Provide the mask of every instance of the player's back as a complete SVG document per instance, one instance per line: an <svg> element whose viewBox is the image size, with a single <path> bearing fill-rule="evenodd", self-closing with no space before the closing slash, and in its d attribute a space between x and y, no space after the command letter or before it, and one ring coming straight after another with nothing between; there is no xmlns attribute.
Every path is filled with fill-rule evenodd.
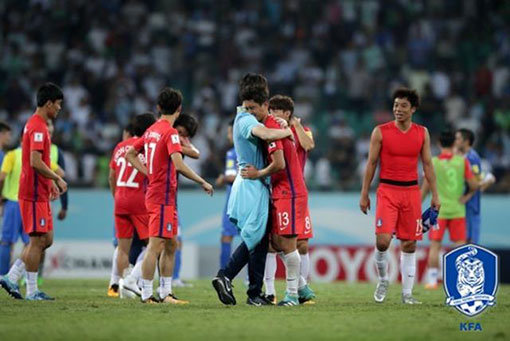
<svg viewBox="0 0 510 341"><path fill-rule="evenodd" d="M175 152L181 152L181 147L178 132L168 120L160 119L148 128L142 138L147 166L149 183L147 188L146 201L150 203L176 206L177 179L177 173L171 158L171 154Z"/></svg>
<svg viewBox="0 0 510 341"><path fill-rule="evenodd" d="M50 188L51 184L51 180L38 173L31 165L31 151L37 151L41 153L42 161L51 169L50 156L50 149L51 141L46 122L40 115L33 114L27 122L24 128L24 132L22 138L22 167L20 180L19 199L31 201L49 201Z"/></svg>
<svg viewBox="0 0 510 341"><path fill-rule="evenodd" d="M285 164L285 169L276 173L271 175L272 195L273 198L293 198L307 195L307 190L304 179L300 161L299 160L296 148L295 142L288 138L280 140L283 148ZM277 121L272 116L268 116L265 123L266 127L274 129L279 129L280 127Z"/></svg>
<svg viewBox="0 0 510 341"><path fill-rule="evenodd" d="M126 152L130 146L133 146L137 138L130 138L119 143L114 149L110 163L110 168L115 171L116 190L115 193L115 214L145 214L146 210L144 202L147 183L146 177L130 164L125 158ZM138 157L142 164L146 164L144 154L140 153Z"/></svg>
<svg viewBox="0 0 510 341"><path fill-rule="evenodd" d="M465 216L465 205L459 202L464 190L464 183L466 174L469 170L469 162L462 156L443 153L438 156L433 158L432 160L437 181L438 194L442 205L438 217L446 219L460 218Z"/></svg>
<svg viewBox="0 0 510 341"><path fill-rule="evenodd" d="M386 180L405 182L413 182L418 180L418 160L424 143L425 135L425 129L423 126L413 123L407 132L402 132L396 125L394 121L392 121L378 126L382 135L382 141L380 155L380 178Z"/></svg>

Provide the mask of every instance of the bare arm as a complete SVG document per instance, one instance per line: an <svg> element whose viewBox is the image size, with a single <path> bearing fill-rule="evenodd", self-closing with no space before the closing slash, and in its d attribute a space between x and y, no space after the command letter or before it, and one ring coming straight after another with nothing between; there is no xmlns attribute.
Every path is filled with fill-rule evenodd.
<svg viewBox="0 0 510 341"><path fill-rule="evenodd" d="M424 174L426 179L429 184L430 189L432 193L431 207L435 208L438 211L440 207L440 203L437 190L436 178L433 166L431 153L430 148L430 136L427 129L425 127L425 137L424 142L421 153L421 157L422 161Z"/></svg>
<svg viewBox="0 0 510 341"><path fill-rule="evenodd" d="M140 172L146 176L147 176L147 169L145 165L140 161L138 157L138 153L134 147L130 146L127 151L125 155L126 160L134 167Z"/></svg>
<svg viewBox="0 0 510 341"><path fill-rule="evenodd" d="M258 137L266 141L274 141L286 138L292 136L292 132L290 128L282 129L274 129L266 128L266 127L262 125L258 125L254 127L253 126L252 133L253 135Z"/></svg>
<svg viewBox="0 0 510 341"><path fill-rule="evenodd" d="M241 177L249 179L257 179L265 177L278 172L286 168L283 150L277 150L271 154L272 161L268 166L260 170L256 169L253 165L249 165L241 170Z"/></svg>
<svg viewBox="0 0 510 341"><path fill-rule="evenodd" d="M113 197L115 197L116 185L116 174L114 169L110 168L109 172L109 176L108 179L111 192Z"/></svg>
<svg viewBox="0 0 510 341"><path fill-rule="evenodd" d="M213 187L184 163L182 157L181 153L176 152L176 153L171 154L172 163L175 165L177 171L189 179L193 181L202 186L202 187L209 195L213 195Z"/></svg>
<svg viewBox="0 0 510 341"><path fill-rule="evenodd" d="M61 193L67 192L67 184L58 174L53 171L43 162L42 157L42 153L38 151L34 150L30 154L30 166L32 167L40 174L44 177L53 180L57 185Z"/></svg>
<svg viewBox="0 0 510 341"><path fill-rule="evenodd" d="M304 129L304 128L301 123L301 119L299 118L294 117L291 121L291 123L294 127L296 131L299 142L299 143L304 150L308 152L309 151L315 148L315 145L313 137L307 132Z"/></svg>
<svg viewBox="0 0 510 341"><path fill-rule="evenodd" d="M377 167L380 152L382 144L382 134L377 126L373 131L371 137L369 150L369 154L363 179L362 189L361 191L360 208L363 213L366 214L370 208L369 190Z"/></svg>
<svg viewBox="0 0 510 341"><path fill-rule="evenodd" d="M182 153L187 156L194 159L199 159L200 155L200 153L198 149L191 144L188 146L183 145L181 146L182 150Z"/></svg>

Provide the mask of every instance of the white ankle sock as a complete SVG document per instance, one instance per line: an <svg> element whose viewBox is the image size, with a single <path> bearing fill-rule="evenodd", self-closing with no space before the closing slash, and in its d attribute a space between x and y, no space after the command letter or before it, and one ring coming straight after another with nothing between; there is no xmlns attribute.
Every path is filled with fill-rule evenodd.
<svg viewBox="0 0 510 341"><path fill-rule="evenodd" d="M160 298L164 298L170 294L172 293L172 277L160 277L160 281L159 279L160 285Z"/></svg>
<svg viewBox="0 0 510 341"><path fill-rule="evenodd" d="M377 270L379 280L388 280L388 251L379 251L376 247L374 254L375 262Z"/></svg>
<svg viewBox="0 0 510 341"><path fill-rule="evenodd" d="M25 264L22 260L18 258L13 264L10 269L7 275L8 279L13 283L17 283L18 281L22 276L25 272Z"/></svg>
<svg viewBox="0 0 510 341"><path fill-rule="evenodd" d="M300 274L306 282L308 280L310 269L310 262L309 253L307 253L303 255L300 255L301 261L300 270Z"/></svg>
<svg viewBox="0 0 510 341"><path fill-rule="evenodd" d="M401 262L402 288L402 292L404 295L408 295L412 294L412 290L413 288L416 271L416 260L415 253L409 253L401 252Z"/></svg>
<svg viewBox="0 0 510 341"><path fill-rule="evenodd" d="M114 284L118 284L120 279L120 274L118 274L117 263L118 247L116 247L113 254L112 260L112 264L111 277L109 286L113 285Z"/></svg>
<svg viewBox="0 0 510 341"><path fill-rule="evenodd" d="M265 293L267 295L275 295L275 275L277 268L277 266L276 253L267 253L264 277Z"/></svg>
<svg viewBox="0 0 510 341"><path fill-rule="evenodd" d="M36 272L27 272L26 289L26 296L29 296L36 292L38 289L37 281L38 273Z"/></svg>
<svg viewBox="0 0 510 341"><path fill-rule="evenodd" d="M141 295L142 300L146 300L152 296L153 294L153 280L150 280L142 279L142 297Z"/></svg>
<svg viewBox="0 0 510 341"><path fill-rule="evenodd" d="M286 268L286 272L287 292L288 294L297 295L299 278L300 276L300 256L297 250L296 250L284 256L284 261Z"/></svg>

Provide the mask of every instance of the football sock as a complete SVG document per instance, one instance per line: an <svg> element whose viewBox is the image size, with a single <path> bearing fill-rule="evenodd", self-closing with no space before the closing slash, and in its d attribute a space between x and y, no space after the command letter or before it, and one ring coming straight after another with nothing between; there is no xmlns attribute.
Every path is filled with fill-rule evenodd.
<svg viewBox="0 0 510 341"><path fill-rule="evenodd" d="M174 268L172 277L176 280L177 280L180 278L181 260L182 262L181 255L182 251L181 249L177 249L175 252L174 259Z"/></svg>
<svg viewBox="0 0 510 341"><path fill-rule="evenodd" d="M14 283L17 283L20 278L21 278L25 271L25 264L21 259L17 259L12 266L9 271L7 275L9 280Z"/></svg>
<svg viewBox="0 0 510 341"><path fill-rule="evenodd" d="M160 277L160 296L161 298L165 298L167 296L172 293L172 277Z"/></svg>
<svg viewBox="0 0 510 341"><path fill-rule="evenodd" d="M409 253L401 252L401 264L402 286L402 293L405 295L411 295L416 271L416 260L415 253Z"/></svg>
<svg viewBox="0 0 510 341"><path fill-rule="evenodd" d="M28 272L27 270L26 291L26 296L29 296L36 292L38 289L37 283L37 279L38 273L36 272Z"/></svg>
<svg viewBox="0 0 510 341"><path fill-rule="evenodd" d="M11 245L8 243L0 242L0 275L5 275L9 270L10 261L10 257Z"/></svg>
<svg viewBox="0 0 510 341"><path fill-rule="evenodd" d="M136 282L141 276L143 259L145 254L146 248L144 248L138 257L134 267L133 268L131 272L127 277Z"/></svg>
<svg viewBox="0 0 510 341"><path fill-rule="evenodd" d="M109 286L111 286L114 284L118 284L119 282L120 276L118 273L117 266L117 262L118 248L116 247L113 254L112 260L112 264L111 277Z"/></svg>
<svg viewBox="0 0 510 341"><path fill-rule="evenodd" d="M275 275L277 268L276 253L267 253L266 260L264 277L265 293L267 295L275 295Z"/></svg>
<svg viewBox="0 0 510 341"><path fill-rule="evenodd" d="M426 278L426 283L430 285L435 285L437 284L438 276L438 268L428 268Z"/></svg>
<svg viewBox="0 0 510 341"><path fill-rule="evenodd" d="M301 260L300 271L301 276L306 280L307 280L309 276L310 266L310 262L309 253L305 253L307 254L300 255Z"/></svg>
<svg viewBox="0 0 510 341"><path fill-rule="evenodd" d="M388 251L379 251L376 247L374 254L375 262L377 270L379 280L388 280L388 260L387 255Z"/></svg>
<svg viewBox="0 0 510 341"><path fill-rule="evenodd" d="M293 295L297 295L299 276L300 278L300 256L297 250L296 250L284 256L284 260L286 268L287 293Z"/></svg>
<svg viewBox="0 0 510 341"><path fill-rule="evenodd" d="M150 298L153 294L153 280L150 280L142 279L142 294L141 299L145 301L146 300Z"/></svg>
<svg viewBox="0 0 510 341"><path fill-rule="evenodd" d="M222 241L221 246L220 263L220 267L221 269L225 268L225 267L229 260L231 252L231 243L223 242Z"/></svg>

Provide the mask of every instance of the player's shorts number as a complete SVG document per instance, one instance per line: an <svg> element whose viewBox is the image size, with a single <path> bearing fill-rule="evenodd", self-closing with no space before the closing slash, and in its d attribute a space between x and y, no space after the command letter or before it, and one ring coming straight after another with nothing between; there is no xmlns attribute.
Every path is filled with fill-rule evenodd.
<svg viewBox="0 0 510 341"><path fill-rule="evenodd" d="M121 157L117 159L117 166L121 168L120 169L119 174L117 178L117 184L116 182L117 187L122 187L139 188L139 184L138 183L134 181L138 172L137 168L133 168L130 175L129 176L127 181L123 181L124 175L126 171L126 167L132 167L132 165L126 161L126 159L122 157Z"/></svg>
<svg viewBox="0 0 510 341"><path fill-rule="evenodd" d="M149 170L149 174L152 174L153 172L153 161L155 153L156 145L156 143L152 142L144 145L145 155L145 159L148 160Z"/></svg>
<svg viewBox="0 0 510 341"><path fill-rule="evenodd" d="M311 229L311 225L310 218L307 216L305 219L305 228L307 231Z"/></svg>
<svg viewBox="0 0 510 341"><path fill-rule="evenodd" d="M290 221L288 212L278 212L278 218L280 227L281 226L288 226Z"/></svg>

